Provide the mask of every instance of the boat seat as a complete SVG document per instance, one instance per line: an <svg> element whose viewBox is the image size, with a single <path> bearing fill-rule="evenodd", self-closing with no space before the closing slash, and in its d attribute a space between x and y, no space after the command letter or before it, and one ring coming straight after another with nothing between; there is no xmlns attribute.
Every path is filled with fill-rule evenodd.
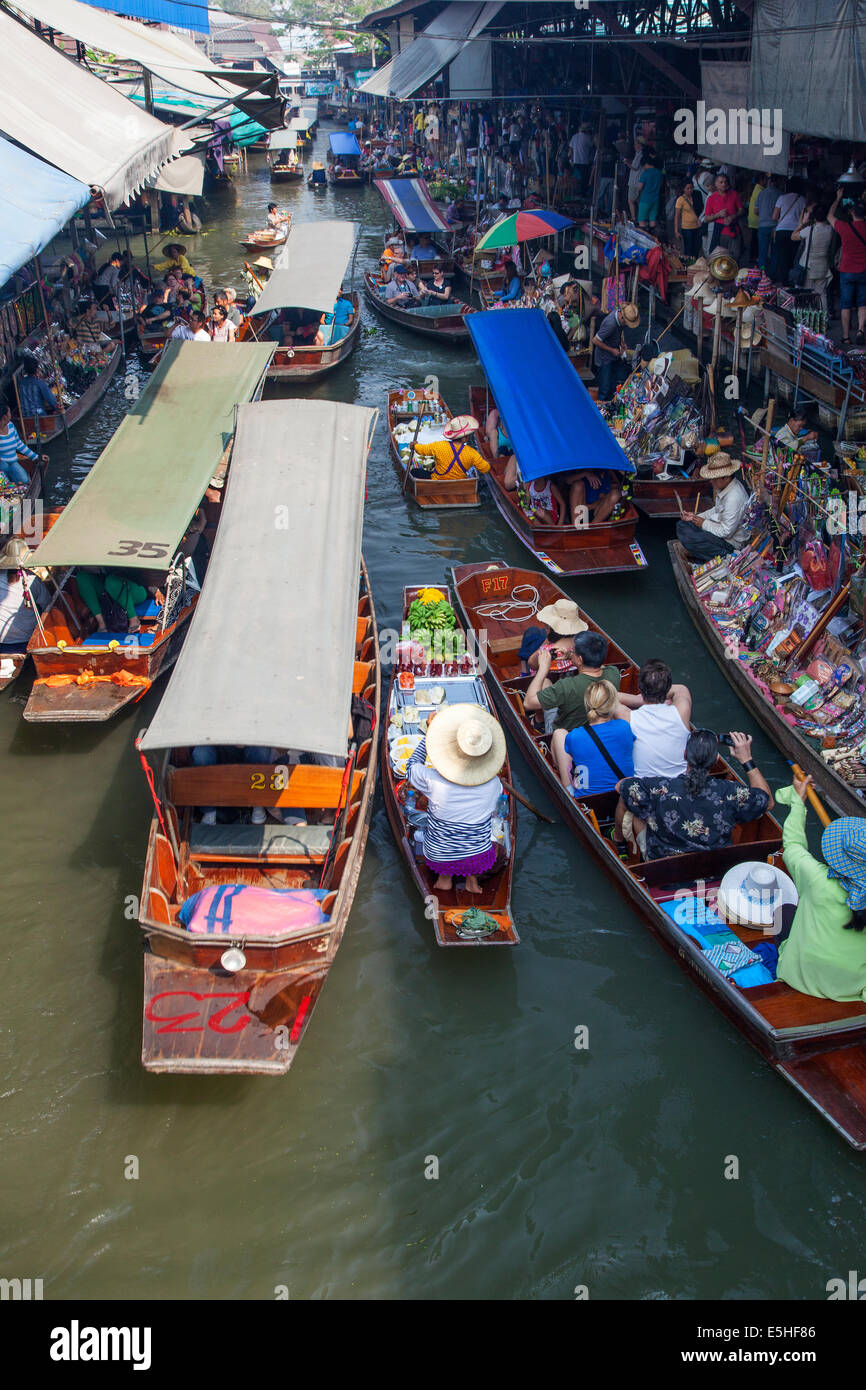
<svg viewBox="0 0 866 1390"><path fill-rule="evenodd" d="M267 823L260 825L237 824L219 825L193 824L190 829L189 846L191 856L205 855L225 858L246 857L255 858L273 856L305 858L309 860L322 859L326 854L333 831L333 825L322 824L289 826Z"/></svg>
<svg viewBox="0 0 866 1390"><path fill-rule="evenodd" d="M78 645L89 647L107 647L111 641L116 641L122 646L126 645L151 646L159 634L152 631L147 632L142 631L132 634L125 632L102 632L96 631L81 639Z"/></svg>

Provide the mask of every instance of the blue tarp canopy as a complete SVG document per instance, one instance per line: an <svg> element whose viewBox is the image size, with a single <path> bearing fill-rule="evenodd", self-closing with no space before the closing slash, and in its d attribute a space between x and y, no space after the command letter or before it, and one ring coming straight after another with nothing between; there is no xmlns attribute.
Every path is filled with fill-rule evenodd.
<svg viewBox="0 0 866 1390"><path fill-rule="evenodd" d="M381 179L374 180L376 188L393 213L398 224L404 231L421 233L450 232L451 228L433 201L425 179Z"/></svg>
<svg viewBox="0 0 866 1390"><path fill-rule="evenodd" d="M330 152L336 156L352 156L361 154L361 149L355 136L350 133L337 132L329 135Z"/></svg>
<svg viewBox="0 0 866 1390"><path fill-rule="evenodd" d="M79 209L90 201L90 187L0 137L0 285L5 284L10 277L43 249Z"/></svg>
<svg viewBox="0 0 866 1390"><path fill-rule="evenodd" d="M130 17L163 23L178 29L210 34L208 9L205 3L184 3L180 0L121 0L88 0L83 1L93 7Z"/></svg>
<svg viewBox="0 0 866 1390"><path fill-rule="evenodd" d="M602 417L543 314L539 309L503 309L473 313L465 318L524 481L530 481L553 474L582 469L608 469L632 474L635 470Z"/></svg>

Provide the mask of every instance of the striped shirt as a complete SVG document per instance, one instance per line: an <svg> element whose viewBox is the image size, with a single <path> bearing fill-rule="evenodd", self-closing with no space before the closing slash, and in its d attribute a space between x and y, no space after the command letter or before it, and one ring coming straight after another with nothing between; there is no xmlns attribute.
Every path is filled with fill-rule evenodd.
<svg viewBox="0 0 866 1390"><path fill-rule="evenodd" d="M433 457L434 461L433 475L440 479L451 479L458 480L467 476L474 467L480 474L490 471L490 466L480 453L466 444L453 446L450 440L437 440L429 444L415 444L415 452L422 456Z"/></svg>
<svg viewBox="0 0 866 1390"><path fill-rule="evenodd" d="M0 433L0 472L3 472L6 465L15 465L19 454L33 461L38 460L38 455L29 448L21 438L14 424L11 420L5 432Z"/></svg>
<svg viewBox="0 0 866 1390"><path fill-rule="evenodd" d="M486 853L492 846L492 817L503 789L499 778L495 777L477 787L466 787L449 781L434 769L426 767L426 741L423 737L407 765L407 776L412 786L423 793L428 799L428 811L424 829L423 851L425 858L433 862L449 863Z"/></svg>

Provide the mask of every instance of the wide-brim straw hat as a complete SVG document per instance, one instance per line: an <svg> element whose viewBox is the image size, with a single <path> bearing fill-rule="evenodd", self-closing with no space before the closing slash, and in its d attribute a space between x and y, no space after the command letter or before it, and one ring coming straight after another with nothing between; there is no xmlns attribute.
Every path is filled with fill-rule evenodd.
<svg viewBox="0 0 866 1390"><path fill-rule="evenodd" d="M29 548L24 540L20 538L11 538L0 554L0 569L15 569L27 566L32 559L34 553Z"/></svg>
<svg viewBox="0 0 866 1390"><path fill-rule="evenodd" d="M637 327L640 323L640 312L636 304L627 303L620 306L620 311L625 325L632 328Z"/></svg>
<svg viewBox="0 0 866 1390"><path fill-rule="evenodd" d="M175 242L169 242L163 245L162 250L164 253L169 254L171 249L173 249L177 252L179 256L185 256L187 249L185 245Z"/></svg>
<svg viewBox="0 0 866 1390"><path fill-rule="evenodd" d="M575 635L587 630L588 626L586 622L581 619L578 606L574 601L566 599L559 599L537 611L536 617L559 635Z"/></svg>
<svg viewBox="0 0 866 1390"><path fill-rule="evenodd" d="M741 460L731 458L728 454L722 451L715 452L707 463L703 465L699 471L699 476L707 481L733 475L742 468Z"/></svg>
<svg viewBox="0 0 866 1390"><path fill-rule="evenodd" d="M740 334L740 340L741 346L759 346L763 341L763 334L756 324L749 322L741 325Z"/></svg>
<svg viewBox="0 0 866 1390"><path fill-rule="evenodd" d="M447 706L438 712L428 728L426 738L426 750L432 766L447 780L462 786L479 786L491 780L502 768L506 757L505 736L497 720L483 707L472 703L460 703Z"/></svg>
<svg viewBox="0 0 866 1390"><path fill-rule="evenodd" d="M264 255L261 255L253 261L253 265L273 271L274 268L272 259Z"/></svg>
<svg viewBox="0 0 866 1390"><path fill-rule="evenodd" d="M448 440L466 437L480 429L479 421L475 417L468 415L459 415L453 417L449 423L443 430L443 437Z"/></svg>
<svg viewBox="0 0 866 1390"><path fill-rule="evenodd" d="M734 866L723 876L717 896L718 913L729 922L741 925L766 926L783 925L775 917L783 906L798 904L798 894L794 882L786 873L762 861L751 861Z"/></svg>

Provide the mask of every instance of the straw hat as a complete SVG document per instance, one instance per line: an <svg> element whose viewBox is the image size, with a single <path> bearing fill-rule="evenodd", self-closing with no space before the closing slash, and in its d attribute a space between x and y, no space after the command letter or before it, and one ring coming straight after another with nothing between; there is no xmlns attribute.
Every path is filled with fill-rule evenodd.
<svg viewBox="0 0 866 1390"><path fill-rule="evenodd" d="M578 605L573 601L566 599L559 599L537 611L536 617L559 635L575 635L587 630L588 625L580 618Z"/></svg>
<svg viewBox="0 0 866 1390"><path fill-rule="evenodd" d="M637 305L630 303L624 303L619 310L624 324L631 328L637 327L640 323L640 312Z"/></svg>
<svg viewBox="0 0 866 1390"><path fill-rule="evenodd" d="M32 559L34 553L28 547L23 539L15 538L9 540L2 552L0 552L0 569L15 569L27 566Z"/></svg>
<svg viewBox="0 0 866 1390"><path fill-rule="evenodd" d="M480 429L479 421L471 415L459 415L452 418L450 422L443 430L443 437L447 440L465 438Z"/></svg>
<svg viewBox="0 0 866 1390"><path fill-rule="evenodd" d="M505 735L496 719L483 707L470 703L451 704L439 711L427 730L426 748L432 767L448 780L462 786L479 786L493 778L503 766L506 755Z"/></svg>
<svg viewBox="0 0 866 1390"><path fill-rule="evenodd" d="M741 346L747 347L752 346L759 346L763 341L763 334L753 321L741 323L740 334L740 340Z"/></svg>
<svg viewBox="0 0 866 1390"><path fill-rule="evenodd" d="M162 251L168 255L173 248L178 254L178 256L185 256L187 248L183 244L175 242L168 242L162 247Z"/></svg>
<svg viewBox="0 0 866 1390"><path fill-rule="evenodd" d="M782 925L776 922L776 913L785 905L797 905L798 895L794 883L788 875L765 862L751 861L736 865L725 874L721 882L717 899L718 912L728 921L743 925L765 926Z"/></svg>
<svg viewBox="0 0 866 1390"><path fill-rule="evenodd" d="M253 265L273 271L274 267L271 258L264 255L261 255L253 261Z"/></svg>
<svg viewBox="0 0 866 1390"><path fill-rule="evenodd" d="M731 476L742 468L741 460L731 458L728 454L722 451L718 451L713 454L711 458L699 471L699 477L708 480L719 479L723 477Z"/></svg>

